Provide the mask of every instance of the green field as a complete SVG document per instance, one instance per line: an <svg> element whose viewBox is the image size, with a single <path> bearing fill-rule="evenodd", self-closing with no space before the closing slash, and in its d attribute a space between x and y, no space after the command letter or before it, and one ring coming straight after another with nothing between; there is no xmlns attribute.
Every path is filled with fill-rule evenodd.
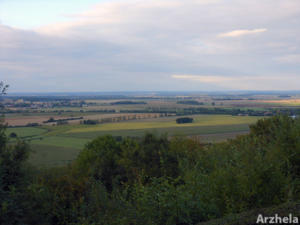
<svg viewBox="0 0 300 225"><path fill-rule="evenodd" d="M117 136L128 137L126 136L134 137L138 137L142 136L147 132L153 132L157 134L164 134L166 133L171 136L196 136L201 135L220 134L218 135L229 133L233 133L244 132L249 130L249 124L236 124L234 125L230 125L208 126L189 126L177 127L155 128L139 129L117 130L98 131L82 132L71 133L63 134L64 136L69 137L83 138L92 139L102 135L108 134L113 136Z"/></svg>
<svg viewBox="0 0 300 225"><path fill-rule="evenodd" d="M109 134L113 136L132 137L138 137L142 136L147 132L154 132L158 134L166 133L170 136L197 136L202 142L216 142L225 140L229 138L234 138L236 135L246 133L249 129L249 124L255 123L260 117L239 116L221 115L197 115L191 117L195 118L193 123L185 124L176 124L176 117L159 118L153 119L136 120L123 122L109 123L94 125L70 125L54 126L7 128L7 135L13 132L17 134L18 138L26 140L32 147L34 151L31 155L30 161L37 166L50 166L61 165L73 160L84 147L86 143L99 136ZM9 142L14 142L16 138L11 138Z"/></svg>
<svg viewBox="0 0 300 225"><path fill-rule="evenodd" d="M56 147L70 148L77 149L83 149L84 145L89 141L88 139L76 138L63 137L55 136L50 136L48 137L44 137L40 139L35 139L31 141L30 142L30 143L40 145L44 145Z"/></svg>
<svg viewBox="0 0 300 225"><path fill-rule="evenodd" d="M18 128L8 128L6 131L6 135L8 135L8 136L12 133L18 134L17 135L17 137L22 138L37 136L44 134L47 132L47 129L32 127L22 127Z"/></svg>
<svg viewBox="0 0 300 225"><path fill-rule="evenodd" d="M80 151L79 149L73 148L61 147L42 144L40 145L36 144L32 144L31 146L32 152L30 155L29 161L34 165L40 167L52 167L65 165L75 159Z"/></svg>

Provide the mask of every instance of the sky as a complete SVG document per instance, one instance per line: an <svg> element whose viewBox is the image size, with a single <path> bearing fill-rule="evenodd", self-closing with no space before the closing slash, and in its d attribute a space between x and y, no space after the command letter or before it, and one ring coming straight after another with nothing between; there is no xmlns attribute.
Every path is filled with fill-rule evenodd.
<svg viewBox="0 0 300 225"><path fill-rule="evenodd" d="M108 91L215 91L238 90L299 90L300 86L300 0L71 0L0 0L0 80L10 85L10 92L66 92L93 91L97 92Z"/></svg>

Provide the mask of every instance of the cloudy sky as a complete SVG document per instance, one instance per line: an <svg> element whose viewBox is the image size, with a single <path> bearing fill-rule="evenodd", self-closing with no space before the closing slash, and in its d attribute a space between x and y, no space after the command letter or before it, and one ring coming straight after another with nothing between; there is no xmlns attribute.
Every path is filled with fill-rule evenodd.
<svg viewBox="0 0 300 225"><path fill-rule="evenodd" d="M200 91L233 90L300 90L300 0L95 0L0 0L0 79L11 85L11 92L96 91L181 91L185 90Z"/></svg>

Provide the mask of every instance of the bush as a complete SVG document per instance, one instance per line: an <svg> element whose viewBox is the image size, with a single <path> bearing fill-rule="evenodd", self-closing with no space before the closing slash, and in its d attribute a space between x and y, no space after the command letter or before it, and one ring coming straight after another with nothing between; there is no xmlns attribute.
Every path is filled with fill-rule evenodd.
<svg viewBox="0 0 300 225"><path fill-rule="evenodd" d="M17 134L15 132L11 132L13 133L10 133L9 137L12 138L17 138Z"/></svg>
<svg viewBox="0 0 300 225"><path fill-rule="evenodd" d="M192 123L193 122L193 118L185 117L180 118L176 119L176 123L180 124L185 123Z"/></svg>
<svg viewBox="0 0 300 225"><path fill-rule="evenodd" d="M84 119L83 124L88 125L94 125L99 124L99 121L97 120L85 120Z"/></svg>

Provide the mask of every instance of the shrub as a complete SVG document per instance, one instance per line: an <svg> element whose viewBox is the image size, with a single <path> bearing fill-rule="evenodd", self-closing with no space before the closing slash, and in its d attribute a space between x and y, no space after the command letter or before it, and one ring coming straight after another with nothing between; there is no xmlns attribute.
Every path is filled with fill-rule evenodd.
<svg viewBox="0 0 300 225"><path fill-rule="evenodd" d="M176 123L180 124L185 123L192 123L193 122L193 118L185 117L180 118L176 119Z"/></svg>

